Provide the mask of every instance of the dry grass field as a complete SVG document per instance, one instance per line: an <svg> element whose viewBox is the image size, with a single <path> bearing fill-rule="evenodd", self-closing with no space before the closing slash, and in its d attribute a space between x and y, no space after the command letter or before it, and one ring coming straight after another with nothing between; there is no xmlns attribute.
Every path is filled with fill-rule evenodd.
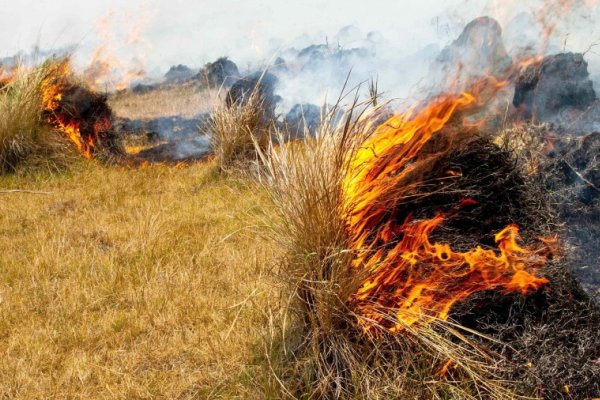
<svg viewBox="0 0 600 400"><path fill-rule="evenodd" d="M259 383L261 367L255 365L266 324L263 313L270 295L268 260L272 254L270 245L256 234L255 207L262 202L261 194L246 188L237 179L220 176L212 163L193 165L187 168L159 166L133 170L85 163L67 174L55 176L0 176L0 188L47 191L53 194L0 193L0 367L0 398L170 398L265 398Z"/></svg>
<svg viewBox="0 0 600 400"><path fill-rule="evenodd" d="M128 92L117 94L110 99L110 104L115 114L132 119L137 119L144 120L156 118L163 116L179 116L189 118L193 117L199 114L212 111L215 105L220 103L222 95L218 90L202 90L193 85L179 85L177 86L165 87L150 92L139 94Z"/></svg>
<svg viewBox="0 0 600 400"><path fill-rule="evenodd" d="M0 386L0 399L116 399L269 398L269 375L264 362L264 340L269 326L267 310L274 300L271 270L274 246L258 234L264 211L258 209L266 200L265 194L232 175L220 174L214 161L184 165L159 165L136 168L118 167L81 159L66 170L50 173L44 168L0 176ZM175 114L187 117L209 109L216 95L184 88L113 98L111 105L119 117L150 118Z"/></svg>

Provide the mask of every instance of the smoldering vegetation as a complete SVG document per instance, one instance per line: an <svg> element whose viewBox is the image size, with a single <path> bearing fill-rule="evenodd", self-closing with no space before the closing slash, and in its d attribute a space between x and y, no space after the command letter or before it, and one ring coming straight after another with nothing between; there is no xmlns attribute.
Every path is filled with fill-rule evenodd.
<svg viewBox="0 0 600 400"><path fill-rule="evenodd" d="M190 162L213 156L222 174L241 174L264 185L277 216L269 224L271 240L283 249L280 264L282 298L287 300L281 321L270 326L271 335L265 355L282 396L327 399L387 397L442 398L510 398L527 395L551 399L596 397L600 390L600 271L597 238L600 233L600 133L600 109L585 54L564 52L528 58L522 54L532 49L505 45L501 24L486 16L468 23L458 37L440 50L433 45L400 61L379 53L380 39L373 31L365 37L350 26L342 30L337 41L282 50L272 63L244 71L225 56L197 70L180 64L171 68L160 83L135 85L125 93L145 94L178 87L215 91L216 109L188 117L178 115L139 119L118 118L107 106L107 98L78 85L61 89L54 112L67 116L88 148L109 148L124 164ZM420 323L404 322L395 295L415 277L402 275L402 281L376 282L373 270L361 271L356 261L363 249L357 247L348 223L351 207L344 197L352 170L351 161L377 133L401 129L421 112L444 125L435 136L379 148L364 178L394 183L368 192L374 217L367 216L360 244L377 255L409 257L421 249L398 254L398 244L411 241L410 223L430 220L443 215L449 221L432 231L425 244L447 243L437 260L444 263L451 253L501 252L497 235L504 226L519 225L522 242L508 258L528 252L518 272L523 272L528 259L543 265L536 282L519 291L505 289L493 275L489 286L467 283L472 271L461 273L451 285L437 290L422 289L423 297L437 300L464 282L473 291L451 303L446 315L434 315L423 324L421 318L431 310L408 307ZM490 76L491 94L475 93L485 99L465 112L451 108L446 120L427 110L438 101L456 96ZM377 89L392 82L385 75L391 69L399 83L392 86L412 100L421 100L407 119L389 118L407 110L396 102L385 102ZM325 87L341 89L343 95L331 104L321 96ZM418 150L397 166L389 164L413 146ZM374 286L378 292L358 299L357 291ZM10 167L16 153L12 147L7 151ZM381 80L364 84L381 70ZM426 81L419 81L417 71L426 71ZM10 99L12 82L2 93ZM98 127L98 118L110 124ZM94 133L102 140L87 140ZM343 38L354 45L342 46ZM545 246L531 248L540 240Z"/></svg>

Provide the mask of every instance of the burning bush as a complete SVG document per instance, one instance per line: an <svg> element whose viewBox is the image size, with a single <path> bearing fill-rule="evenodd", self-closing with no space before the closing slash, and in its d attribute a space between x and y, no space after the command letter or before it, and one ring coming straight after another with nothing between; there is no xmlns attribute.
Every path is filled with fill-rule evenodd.
<svg viewBox="0 0 600 400"><path fill-rule="evenodd" d="M24 165L29 165L52 169L61 168L67 165L72 155L66 142L44 123L41 107L42 101L41 89L44 81L52 73L48 65L29 70L20 67L16 72L0 89L0 143L0 172L11 172Z"/></svg>
<svg viewBox="0 0 600 400"><path fill-rule="evenodd" d="M106 97L91 91L76 81L71 71L68 59L61 61L51 60L35 68L20 68L14 75L0 90L0 107L3 117L0 123L0 161L2 171L13 170L26 159L50 166L65 165L72 152L65 144L65 138L83 155L89 159L99 156L108 159L121 154L116 135L112 125L112 112L108 106Z"/></svg>
<svg viewBox="0 0 600 400"><path fill-rule="evenodd" d="M48 74L41 84L43 112L48 122L59 131L63 133L75 146L80 153L89 159L101 154L105 157L110 157L121 154L116 135L112 125L112 112L108 106L106 97L90 90L75 81L71 71L69 61L50 63Z"/></svg>
<svg viewBox="0 0 600 400"><path fill-rule="evenodd" d="M468 94L440 97L415 113L396 116L376 127L378 110L361 113L355 104L340 125L325 120L316 136L303 142L271 147L265 159L267 185L279 217L272 225L273 236L288 251L281 270L294 299L288 311L296 316L289 325L283 326L282 345L293 367L278 370L286 391L310 398L513 398L519 395L559 398L567 392L585 397L595 395L599 375L597 331L600 319L564 268L553 256L557 243L551 231L555 223L539 186L522 174L510 153L493 144L490 137L477 131L464 119L486 102L486 91L494 92L500 85L493 81L482 81ZM552 359L560 359L563 366L558 368ZM574 326L568 326L569 318L575 318ZM572 336L577 329L581 337Z"/></svg>

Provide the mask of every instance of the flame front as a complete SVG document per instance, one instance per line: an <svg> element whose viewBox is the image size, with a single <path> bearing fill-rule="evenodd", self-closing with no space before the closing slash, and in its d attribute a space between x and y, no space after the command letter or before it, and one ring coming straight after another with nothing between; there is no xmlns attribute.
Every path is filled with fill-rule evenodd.
<svg viewBox="0 0 600 400"><path fill-rule="evenodd" d="M505 83L487 80L477 84L472 92L438 98L417 113L413 110L403 115L394 116L376 129L375 133L349 161L350 169L343 186L346 223L351 245L356 254L353 265L356 270L366 275L361 287L350 299L364 329L369 331L378 325L394 333L414 324L424 324L436 319L447 319L453 305L477 292L491 290L529 294L549 281L536 275L537 270L545 264L549 247L544 241L537 250L519 246L519 228L511 224L495 235L496 250L479 247L463 252L454 251L449 243L432 243L430 235L450 217L441 212L432 218L419 220L410 215L398 222L393 207L423 182L409 178L416 173L414 159L428 141L445 126L457 113L477 108L488 94L502 87ZM447 171L449 176L461 175L455 171ZM465 204L454 204L454 209L459 210ZM390 319L390 309L395 313Z"/></svg>

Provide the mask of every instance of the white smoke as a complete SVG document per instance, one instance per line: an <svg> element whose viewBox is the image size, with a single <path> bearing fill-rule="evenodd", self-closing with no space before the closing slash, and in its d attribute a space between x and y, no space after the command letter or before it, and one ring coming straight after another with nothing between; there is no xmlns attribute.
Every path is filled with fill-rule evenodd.
<svg viewBox="0 0 600 400"><path fill-rule="evenodd" d="M222 56L228 56L237 63L242 73L258 71L281 55L288 63L289 71L280 84L285 109L296 103L309 102L318 104L336 97L348 73L352 70L350 87L374 78L389 98L413 99L423 82L435 80L429 68L432 59L458 36L466 24L475 17L486 15L498 20L503 29L504 44L513 59L524 53L570 51L586 53L592 75L600 81L600 57L594 44L600 41L600 9L590 0L565 0L560 2L501 0L422 0L418 2L346 0L325 2L313 0L292 3L269 0L194 2L179 0L132 0L125 5L117 0L90 1L60 0L49 2L38 0L26 0L19 2L8 2L2 7L12 18L5 18L0 26L0 59L36 45L45 50L76 45L76 62L83 71L98 48L105 46L105 55L117 70L115 80L141 71L154 78L162 76L171 65L183 64L197 68ZM312 45L325 45L331 53L342 51L343 59L320 63L320 71L311 71L296 57L300 51ZM574 9L558 14L550 3L562 3L573 1ZM544 29L556 25L548 41L544 40Z"/></svg>

